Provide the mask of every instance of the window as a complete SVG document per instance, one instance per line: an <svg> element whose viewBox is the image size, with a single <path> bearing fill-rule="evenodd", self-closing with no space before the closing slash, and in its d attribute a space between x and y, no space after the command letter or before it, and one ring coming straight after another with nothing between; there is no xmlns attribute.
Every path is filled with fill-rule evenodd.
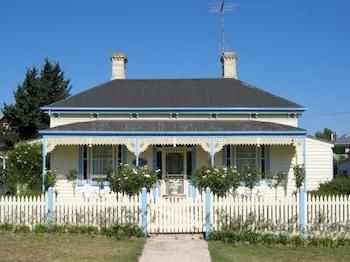
<svg viewBox="0 0 350 262"><path fill-rule="evenodd" d="M88 164L87 147L85 144L83 147L83 179L87 179L87 172Z"/></svg>
<svg viewBox="0 0 350 262"><path fill-rule="evenodd" d="M228 145L226 147L226 153L224 157L226 158L226 167L231 167L231 147L232 146Z"/></svg>
<svg viewBox="0 0 350 262"><path fill-rule="evenodd" d="M236 166L239 171L241 171L247 166L257 166L257 159L256 150L256 146L247 145L249 146L243 145L238 145L240 146L236 146Z"/></svg>
<svg viewBox="0 0 350 262"><path fill-rule="evenodd" d="M117 168L121 167L122 163L123 163L122 154L122 145L118 145L117 148L117 150L118 164Z"/></svg>
<svg viewBox="0 0 350 262"><path fill-rule="evenodd" d="M192 171L192 153L191 151L187 151L186 153L187 169L187 176L188 178L191 177Z"/></svg>
<svg viewBox="0 0 350 262"><path fill-rule="evenodd" d="M93 146L92 151L93 176L94 175L106 175L106 169L113 167L113 159L112 146L98 145L99 146Z"/></svg>
<svg viewBox="0 0 350 262"><path fill-rule="evenodd" d="M262 178L265 178L265 174L268 170L268 160L267 153L268 155L267 147L263 146L258 147L254 145L244 145L230 146L226 146L226 151L224 157L225 162L227 167L230 167L233 162L236 167L238 171L241 173L245 166L249 165L250 166L254 166L258 168L262 175Z"/></svg>

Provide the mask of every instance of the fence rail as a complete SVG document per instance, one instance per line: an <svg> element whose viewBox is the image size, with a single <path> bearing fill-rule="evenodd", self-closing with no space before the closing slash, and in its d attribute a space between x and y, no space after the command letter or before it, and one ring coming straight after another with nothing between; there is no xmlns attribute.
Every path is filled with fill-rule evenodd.
<svg viewBox="0 0 350 262"><path fill-rule="evenodd" d="M193 198L183 196L169 197L157 197L151 192L146 194L132 197L113 193L99 197L87 199L80 197L74 197L70 199L57 197L47 193L39 197L26 197L4 196L0 197L0 224L26 225L32 228L38 224L50 223L61 225L80 225L107 226L116 223L133 223L141 226L150 233L197 233L212 229L217 230L226 225L236 226L237 223L245 223L250 220L275 226L281 226L290 231L299 231L299 218L300 202L298 196L291 196L275 199L253 196L232 196L220 197L204 192L198 194ZM317 224L341 224L346 225L350 224L350 200L348 196L319 197L308 195L306 207L308 228L310 229ZM146 204L143 211L142 203Z"/></svg>

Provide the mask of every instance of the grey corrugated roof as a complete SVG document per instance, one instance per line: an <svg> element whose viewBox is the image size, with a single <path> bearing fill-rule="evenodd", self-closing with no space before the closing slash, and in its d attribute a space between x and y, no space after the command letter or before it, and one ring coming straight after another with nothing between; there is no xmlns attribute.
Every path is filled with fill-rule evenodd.
<svg viewBox="0 0 350 262"><path fill-rule="evenodd" d="M281 132L302 132L306 130L294 127L275 123L252 121L238 121L216 120L206 120L208 121L200 120L192 121L184 120L164 120L160 121L150 120L97 120L95 121L75 123L59 126L45 130L41 133L60 131L71 131L76 132L80 131L85 132L85 131L100 132L155 132L159 133L164 132L230 132L236 132L240 131L245 132L249 131L256 132L280 131Z"/></svg>
<svg viewBox="0 0 350 262"><path fill-rule="evenodd" d="M350 133L349 133L347 134L346 134L338 138L335 142L336 145L350 145Z"/></svg>
<svg viewBox="0 0 350 262"><path fill-rule="evenodd" d="M119 79L110 81L70 97L64 100L49 105L48 108L58 108L62 107L79 108L83 107L112 108L156 108L154 107L189 108L195 107L203 108L207 107L212 108L240 107L247 108L303 108L303 106L271 94L260 89L249 85L237 79L159 79L139 80L127 79L121 80Z"/></svg>

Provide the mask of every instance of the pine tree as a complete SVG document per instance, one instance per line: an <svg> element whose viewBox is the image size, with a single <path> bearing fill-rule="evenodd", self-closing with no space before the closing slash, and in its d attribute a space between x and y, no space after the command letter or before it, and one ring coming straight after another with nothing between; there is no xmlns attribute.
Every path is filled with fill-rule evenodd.
<svg viewBox="0 0 350 262"><path fill-rule="evenodd" d="M48 59L45 59L43 69L39 72L35 66L27 71L23 83L18 86L14 94L15 103L11 105L5 105L3 111L4 115L8 119L11 130L15 132L20 139L28 139L37 137L39 130L47 128L49 125L49 116L42 112L40 108L68 97L71 89L70 81L65 79L64 74L58 63L49 61Z"/></svg>

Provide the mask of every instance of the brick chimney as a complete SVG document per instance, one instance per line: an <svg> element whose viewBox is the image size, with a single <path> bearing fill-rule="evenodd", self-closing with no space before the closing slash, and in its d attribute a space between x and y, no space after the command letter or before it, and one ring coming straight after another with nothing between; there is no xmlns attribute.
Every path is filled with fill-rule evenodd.
<svg viewBox="0 0 350 262"><path fill-rule="evenodd" d="M237 79L237 72L236 67L237 57L235 52L224 52L222 55L220 60L222 64L222 74L223 78L232 78Z"/></svg>
<svg viewBox="0 0 350 262"><path fill-rule="evenodd" d="M128 61L127 57L125 54L118 52L114 53L113 52L111 56L112 68L112 73L111 80L118 79L125 79L126 73L125 75L125 70L126 64Z"/></svg>

